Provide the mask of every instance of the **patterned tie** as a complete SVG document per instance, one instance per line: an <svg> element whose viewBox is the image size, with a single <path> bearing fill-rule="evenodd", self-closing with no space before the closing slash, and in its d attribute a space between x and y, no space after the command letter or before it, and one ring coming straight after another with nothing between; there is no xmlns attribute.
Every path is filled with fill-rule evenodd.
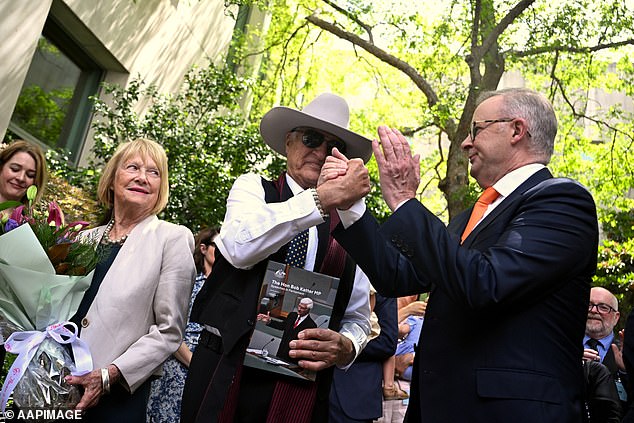
<svg viewBox="0 0 634 423"><path fill-rule="evenodd" d="M305 264L308 244L308 228L294 237L289 244L286 259L286 263L294 267L303 268Z"/></svg>
<svg viewBox="0 0 634 423"><path fill-rule="evenodd" d="M464 231L461 238L461 243L465 242L464 241L471 232L476 225L482 218L489 205L495 201L500 195L493 187L488 187L480 196L475 204L471 214L470 218Z"/></svg>

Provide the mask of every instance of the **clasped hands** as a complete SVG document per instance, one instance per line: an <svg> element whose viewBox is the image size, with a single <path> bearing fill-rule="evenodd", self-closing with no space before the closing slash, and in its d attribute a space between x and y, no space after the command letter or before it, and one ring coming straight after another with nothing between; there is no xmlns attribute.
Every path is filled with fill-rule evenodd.
<svg viewBox="0 0 634 423"><path fill-rule="evenodd" d="M418 154L413 157L408 143L404 136L397 130L384 126L379 126L378 131L380 142L375 139L372 143L372 147L378 166L382 194L389 208L394 211L398 205L410 199L415 197L420 181L420 158ZM332 155L327 157L320 174L317 186L317 191L323 207L327 210L334 208L345 210L349 208L357 201L369 193L370 189L370 182L368 170L361 159L348 159L339 151L335 148Z"/></svg>

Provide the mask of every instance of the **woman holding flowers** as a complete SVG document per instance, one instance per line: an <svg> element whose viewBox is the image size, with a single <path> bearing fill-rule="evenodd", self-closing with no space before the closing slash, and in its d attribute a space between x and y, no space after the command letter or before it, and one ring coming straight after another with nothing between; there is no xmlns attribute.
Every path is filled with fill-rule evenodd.
<svg viewBox="0 0 634 423"><path fill-rule="evenodd" d="M37 195L36 202L41 198L48 176L45 156L40 147L36 145L23 140L19 140L13 142L7 146L0 150L0 203L11 201L19 202L26 205L28 203L26 195L27 188L32 185L37 186ZM5 209L4 213L8 213Z"/></svg>
<svg viewBox="0 0 634 423"><path fill-rule="evenodd" d="M101 260L96 269L91 286L86 292L75 316L71 319L80 326L80 337L89 345L95 370L83 376L68 376L68 383L83 386L83 396L76 408L86 410L83 420L89 422L144 422L151 377L159 372L164 361L180 347L189 299L196 271L192 255L194 245L192 233L185 227L159 220L156 215L167 205L169 191L166 153L158 143L145 139L138 139L120 145L104 169L98 188L99 199L109 210L108 224L94 229L92 233L101 239L99 247L103 252Z"/></svg>
<svg viewBox="0 0 634 423"><path fill-rule="evenodd" d="M45 156L39 146L23 140L17 140L0 150L0 203L11 202L17 202L13 206L9 206L0 211L0 221L3 226L17 203L28 204L26 193L29 186L33 185L37 186L37 199L41 198L48 176ZM5 353L4 346L0 346L0 372L4 363Z"/></svg>

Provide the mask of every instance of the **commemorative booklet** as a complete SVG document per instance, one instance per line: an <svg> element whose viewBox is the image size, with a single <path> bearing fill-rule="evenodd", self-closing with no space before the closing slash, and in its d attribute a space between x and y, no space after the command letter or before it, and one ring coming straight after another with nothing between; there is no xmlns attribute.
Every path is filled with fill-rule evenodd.
<svg viewBox="0 0 634 423"><path fill-rule="evenodd" d="M301 368L288 354L290 341L297 338L297 334L302 330L310 328L328 328L339 283L337 278L269 260L260 292L256 325L245 356L244 365L305 380L315 381L315 372Z"/></svg>

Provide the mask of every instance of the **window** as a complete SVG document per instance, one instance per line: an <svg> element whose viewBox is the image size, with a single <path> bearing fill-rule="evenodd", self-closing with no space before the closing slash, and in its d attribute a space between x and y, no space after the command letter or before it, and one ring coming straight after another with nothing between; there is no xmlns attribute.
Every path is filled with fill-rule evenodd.
<svg viewBox="0 0 634 423"><path fill-rule="evenodd" d="M67 35L53 17L49 16L39 41L9 125L7 137L20 138L36 141L45 146L63 148L70 152L72 158L76 161L87 131L91 112L89 97L97 93L104 71L83 52L80 46Z"/></svg>

